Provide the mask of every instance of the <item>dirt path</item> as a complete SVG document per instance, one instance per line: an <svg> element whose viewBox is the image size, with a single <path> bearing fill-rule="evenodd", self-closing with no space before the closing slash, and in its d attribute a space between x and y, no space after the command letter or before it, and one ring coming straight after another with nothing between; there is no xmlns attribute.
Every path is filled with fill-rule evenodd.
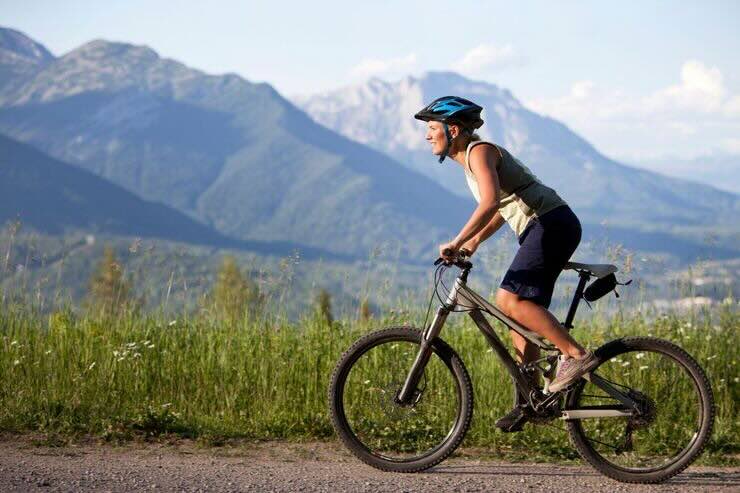
<svg viewBox="0 0 740 493"><path fill-rule="evenodd" d="M624 491L682 491L740 491L740 468L692 468L663 485L626 485L609 480L587 467L543 464L517 464L465 459L451 459L423 474L396 474L377 471L357 461L337 445L320 443L304 444L266 443L213 448L200 448L192 444L136 444L119 447L91 444L57 447L38 446L26 438L6 438L0 438L0 491L178 491L341 492L492 491L543 492L558 491L600 493Z"/></svg>

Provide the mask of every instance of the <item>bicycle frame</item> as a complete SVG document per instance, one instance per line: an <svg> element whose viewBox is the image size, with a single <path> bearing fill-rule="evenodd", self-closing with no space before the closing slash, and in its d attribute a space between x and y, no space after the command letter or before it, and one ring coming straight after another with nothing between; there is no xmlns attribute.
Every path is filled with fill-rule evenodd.
<svg viewBox="0 0 740 493"><path fill-rule="evenodd" d="M487 313L543 350L557 354L558 349L547 343L537 334L511 319L495 306L467 286L467 275L472 266L464 268L457 278L444 303L439 306L432 321L423 333L419 351L406 379L397 397L398 401L403 404L410 404L417 386L432 352L431 342L438 337L450 312L461 302L471 309L468 313L487 340L492 349L498 356L513 379L520 395L532 405L548 406L559 401L560 393L545 395L531 384L487 320L483 313ZM576 409L561 410L561 418L566 419L579 419L604 417L630 416L639 411L638 404L632 399L593 372L584 377L623 404L623 406L593 406ZM586 271L579 271L580 279L564 325L570 328L585 285L590 276Z"/></svg>

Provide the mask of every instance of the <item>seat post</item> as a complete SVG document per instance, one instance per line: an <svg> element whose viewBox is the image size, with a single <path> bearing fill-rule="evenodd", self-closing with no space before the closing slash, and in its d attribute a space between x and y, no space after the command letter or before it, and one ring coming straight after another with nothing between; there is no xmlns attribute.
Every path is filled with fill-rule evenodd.
<svg viewBox="0 0 740 493"><path fill-rule="evenodd" d="M564 324L564 327L569 330L573 328L572 323L578 306L583 294L586 284L590 278L589 272L583 270L579 270L579 281Z"/></svg>

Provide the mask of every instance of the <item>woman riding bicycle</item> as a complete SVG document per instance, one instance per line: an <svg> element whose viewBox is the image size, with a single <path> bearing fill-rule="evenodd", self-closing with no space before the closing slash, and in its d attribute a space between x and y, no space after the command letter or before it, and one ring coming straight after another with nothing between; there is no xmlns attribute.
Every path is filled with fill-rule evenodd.
<svg viewBox="0 0 740 493"><path fill-rule="evenodd" d="M416 114L415 118L428 122L426 140L431 144L433 154L438 155L440 164L448 156L463 168L468 185L479 205L457 236L450 242L439 246L440 256L449 259L464 248L471 256L480 244L496 232L506 221L517 235L520 247L496 294L496 304L506 315L552 342L566 358L561 364L555 379L548 388L553 392L564 388L597 366L597 359L574 340L567 331L548 310L556 280L581 240L581 225L575 214L554 190L542 184L528 168L499 145L483 141L473 132L485 123L480 117L481 107L464 98L447 96L435 100ZM539 359L539 349L516 332L510 331L520 362L525 363ZM504 431L518 431L523 423L521 406L516 406L513 410L495 424Z"/></svg>

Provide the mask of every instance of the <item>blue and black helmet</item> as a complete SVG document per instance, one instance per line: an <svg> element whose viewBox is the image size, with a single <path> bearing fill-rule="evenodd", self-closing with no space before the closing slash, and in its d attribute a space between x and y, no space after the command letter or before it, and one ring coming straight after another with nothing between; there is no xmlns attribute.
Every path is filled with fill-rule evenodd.
<svg viewBox="0 0 740 493"><path fill-rule="evenodd" d="M451 147L454 140L447 125L452 124L462 127L463 133L470 135L476 129L483 125L484 121L479 117L483 108L466 99L455 96L445 96L435 100L414 115L415 118L424 121L438 121L442 123L446 139L445 149L439 158L439 163L443 162Z"/></svg>
<svg viewBox="0 0 740 493"><path fill-rule="evenodd" d="M474 130L482 126L484 122L479 116L483 108L466 99L455 96L445 96L435 100L414 115L414 118L425 121L439 121L446 124L454 124L459 125L464 128Z"/></svg>

